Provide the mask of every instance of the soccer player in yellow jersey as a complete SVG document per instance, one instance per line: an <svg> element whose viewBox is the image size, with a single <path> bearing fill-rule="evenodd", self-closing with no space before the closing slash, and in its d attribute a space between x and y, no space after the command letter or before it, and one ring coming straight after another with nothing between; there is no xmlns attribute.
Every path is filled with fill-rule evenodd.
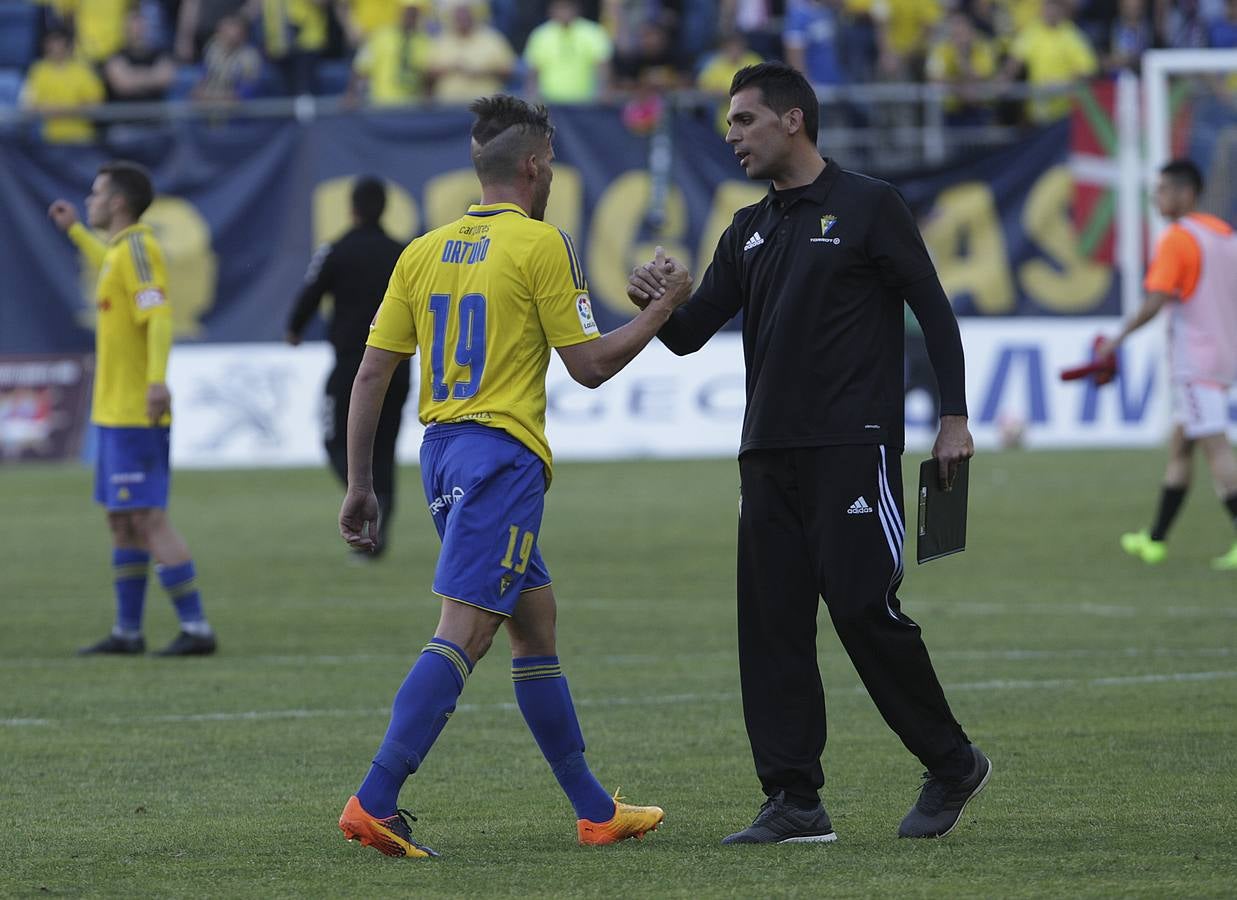
<svg viewBox="0 0 1237 900"><path fill-rule="evenodd" d="M485 654L500 626L506 626L512 654L512 675L518 707L577 816L577 837L581 844L607 844L656 829L664 817L660 808L631 806L609 796L589 770L571 698L556 655L554 592L537 541L552 458L545 433L545 377L552 347L576 381L594 388L622 369L641 351L691 290L686 269L672 264L664 293L628 324L601 336L591 310L587 281L570 237L543 221L552 178L552 129L546 109L498 94L474 101L471 152L483 199L459 219L413 241L402 254L374 322L352 393L348 427L349 487L340 515L341 534L353 548L368 549L377 541L378 506L372 487L371 459L376 423L389 380L399 362L417 352L420 358L419 418L427 425L420 459L426 499L442 543L432 590L442 598L439 626L396 694L389 726L368 775L339 818L344 835L393 856L431 857L435 852L415 842L396 802L404 781L419 767L451 714L473 666Z"/></svg>
<svg viewBox="0 0 1237 900"><path fill-rule="evenodd" d="M117 611L113 632L101 641L78 652L85 654L136 654L145 651L142 623L148 567L153 556L160 581L173 603L180 621L180 633L158 656L208 655L216 650L216 638L204 615L189 549L167 516L171 398L165 381L172 338L172 324L162 252L149 226L138 221L153 199L153 188L146 170L129 162L110 162L100 168L86 200L87 222L104 235L104 241L81 224L71 203L57 199L48 214L99 271L97 286L96 366L91 417L98 434L95 500L105 507L113 541L113 566Z"/></svg>

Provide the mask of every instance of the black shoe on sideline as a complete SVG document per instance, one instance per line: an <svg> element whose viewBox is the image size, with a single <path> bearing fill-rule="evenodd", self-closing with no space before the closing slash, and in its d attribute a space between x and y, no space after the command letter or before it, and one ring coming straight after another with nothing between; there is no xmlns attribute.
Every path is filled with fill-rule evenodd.
<svg viewBox="0 0 1237 900"><path fill-rule="evenodd" d="M919 798L901 822L899 829L899 837L942 837L950 833L958 823L966 806L986 785L992 772L992 763L979 748L972 745L973 764L971 772L961 779L940 778L925 772L924 782Z"/></svg>
<svg viewBox="0 0 1237 900"><path fill-rule="evenodd" d="M173 641L161 650L157 651L153 655L162 657L177 656L209 655L214 653L217 648L216 638L213 633L206 635L194 635L187 632L181 631Z"/></svg>
<svg viewBox="0 0 1237 900"><path fill-rule="evenodd" d="M80 648L76 651L76 655L97 655L102 654L125 655L140 654L145 651L145 641L141 635L134 637L121 637L110 633L106 638L92 645Z"/></svg>
<svg viewBox="0 0 1237 900"><path fill-rule="evenodd" d="M746 828L723 839L721 844L821 843L836 841L837 837L826 812L820 803L813 809L800 809L787 801L783 791L765 801L752 824Z"/></svg>

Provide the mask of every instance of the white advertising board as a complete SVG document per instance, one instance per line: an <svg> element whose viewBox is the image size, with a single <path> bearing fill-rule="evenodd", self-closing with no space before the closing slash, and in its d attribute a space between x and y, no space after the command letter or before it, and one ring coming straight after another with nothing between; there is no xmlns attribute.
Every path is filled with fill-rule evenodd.
<svg viewBox="0 0 1237 900"><path fill-rule="evenodd" d="M1133 337L1123 352L1121 378L1099 389L1088 381L1062 383L1059 371L1087 360L1094 335L1115 330L1110 319L1012 318L962 321L971 427L980 448L998 447L1003 434L1021 430L1026 447L1150 446L1162 442L1169 428L1169 388L1164 358L1162 325L1155 323ZM547 431L557 459L681 458L734 456L742 422L744 376L741 343L736 333L719 334L698 353L680 359L655 342L623 372L594 392L574 384L555 355L547 378ZM328 344L316 343L293 348L278 344L180 345L173 352L169 378L174 397L173 457L179 467L315 466L326 461L322 445L322 390L333 359ZM935 427L925 420L926 398L910 394L907 404L907 445L918 450L930 446ZM415 462L422 432L412 398L406 408L398 454L403 462ZM1237 403L1230 403L1231 433L1237 437Z"/></svg>

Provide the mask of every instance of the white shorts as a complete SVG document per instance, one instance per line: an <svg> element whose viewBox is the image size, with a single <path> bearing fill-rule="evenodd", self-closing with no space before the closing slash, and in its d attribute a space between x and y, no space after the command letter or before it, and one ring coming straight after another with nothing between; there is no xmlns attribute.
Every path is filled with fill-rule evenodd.
<svg viewBox="0 0 1237 900"><path fill-rule="evenodd" d="M1189 440L1225 433L1228 427L1229 387L1214 382L1192 381L1173 381L1173 421L1182 426L1185 435Z"/></svg>

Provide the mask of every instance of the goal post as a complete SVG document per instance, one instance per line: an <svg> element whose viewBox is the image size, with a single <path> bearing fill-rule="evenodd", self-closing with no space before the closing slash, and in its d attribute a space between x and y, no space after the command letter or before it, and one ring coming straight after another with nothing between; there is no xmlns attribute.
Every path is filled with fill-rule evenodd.
<svg viewBox="0 0 1237 900"><path fill-rule="evenodd" d="M1204 174L1208 179L1208 193L1221 192L1218 212L1229 218L1233 212L1223 206L1237 206L1237 174L1232 170L1237 164L1237 49L1180 49L1148 51L1142 58L1142 87L1146 145L1143 186L1153 185L1160 167L1173 157L1173 134L1176 117L1175 101L1194 105L1204 100L1212 118L1208 123L1213 160L1204 165ZM1150 211L1150 237L1155 240L1164 223L1152 207ZM1182 91L1176 92L1174 79L1182 79Z"/></svg>

